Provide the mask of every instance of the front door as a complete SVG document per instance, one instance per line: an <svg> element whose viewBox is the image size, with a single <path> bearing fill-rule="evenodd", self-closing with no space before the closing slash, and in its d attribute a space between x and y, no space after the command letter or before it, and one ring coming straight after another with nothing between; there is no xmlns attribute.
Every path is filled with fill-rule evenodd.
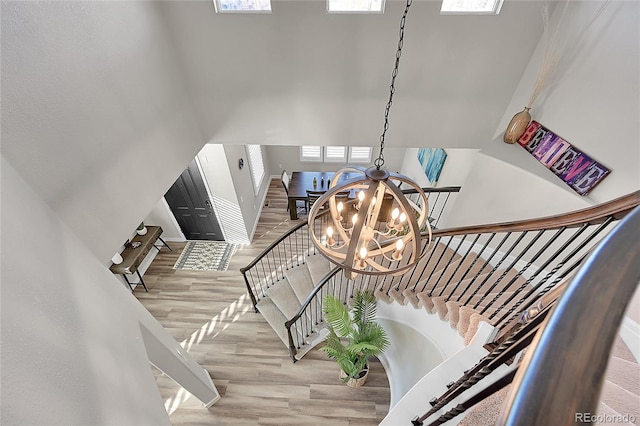
<svg viewBox="0 0 640 426"><path fill-rule="evenodd" d="M205 186L199 167L194 159L171 187L165 195L168 204L185 236L189 240L208 240L223 241L224 239Z"/></svg>

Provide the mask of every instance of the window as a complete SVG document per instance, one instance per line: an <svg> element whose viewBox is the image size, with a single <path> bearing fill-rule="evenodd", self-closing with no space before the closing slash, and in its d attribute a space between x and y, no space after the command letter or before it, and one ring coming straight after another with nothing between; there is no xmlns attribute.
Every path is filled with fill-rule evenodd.
<svg viewBox="0 0 640 426"><path fill-rule="evenodd" d="M300 151L300 161L322 161L322 146L301 146Z"/></svg>
<svg viewBox="0 0 640 426"><path fill-rule="evenodd" d="M262 150L260 145L246 145L249 162L249 165L253 182L254 188L254 193L258 194L263 179L265 174L263 159L262 154Z"/></svg>
<svg viewBox="0 0 640 426"><path fill-rule="evenodd" d="M347 156L349 163L370 163L373 151L373 147L357 147L335 146L300 146L300 161L331 162L336 162L347 163Z"/></svg>
<svg viewBox="0 0 640 426"><path fill-rule="evenodd" d="M328 13L383 13L385 0L327 0Z"/></svg>
<svg viewBox="0 0 640 426"><path fill-rule="evenodd" d="M217 13L242 12L271 12L271 5L270 0L214 0L215 9Z"/></svg>
<svg viewBox="0 0 640 426"><path fill-rule="evenodd" d="M324 162L346 162L346 146L326 146L324 152Z"/></svg>
<svg viewBox="0 0 640 426"><path fill-rule="evenodd" d="M441 10L441 14L488 14L497 15L500 11L503 1L504 0L443 0Z"/></svg>
<svg viewBox="0 0 640 426"><path fill-rule="evenodd" d="M358 163L371 163L371 158L373 147L349 147L349 162Z"/></svg>

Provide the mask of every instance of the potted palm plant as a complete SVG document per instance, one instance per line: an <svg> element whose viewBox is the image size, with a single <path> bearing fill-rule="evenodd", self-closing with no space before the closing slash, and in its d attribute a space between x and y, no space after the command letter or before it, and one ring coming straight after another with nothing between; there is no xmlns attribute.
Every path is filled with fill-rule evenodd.
<svg viewBox="0 0 640 426"><path fill-rule="evenodd" d="M357 291L354 295L353 305L350 311L340 299L328 294L324 300L323 311L328 325L329 333L322 350L326 352L329 357L337 362L341 370L340 376L347 385L353 387L358 387L364 384L368 375L368 361L373 357L381 354L389 345L388 337L383 327L375 321L376 313L376 299L371 291Z"/></svg>
<svg viewBox="0 0 640 426"><path fill-rule="evenodd" d="M143 221L141 224L137 227L136 231L138 235L146 235L147 231L147 229Z"/></svg>

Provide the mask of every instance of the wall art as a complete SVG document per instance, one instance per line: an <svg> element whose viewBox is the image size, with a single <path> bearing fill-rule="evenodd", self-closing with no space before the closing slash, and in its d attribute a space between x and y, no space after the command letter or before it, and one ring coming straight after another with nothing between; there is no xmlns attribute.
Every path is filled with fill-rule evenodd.
<svg viewBox="0 0 640 426"><path fill-rule="evenodd" d="M419 148L417 156L419 161L430 183L435 186L438 181L447 156L446 152L441 148Z"/></svg>
<svg viewBox="0 0 640 426"><path fill-rule="evenodd" d="M588 155L550 130L534 120L529 125L523 134L518 140L519 144L535 158L580 195L586 195L610 173L610 169L593 159Z"/></svg>

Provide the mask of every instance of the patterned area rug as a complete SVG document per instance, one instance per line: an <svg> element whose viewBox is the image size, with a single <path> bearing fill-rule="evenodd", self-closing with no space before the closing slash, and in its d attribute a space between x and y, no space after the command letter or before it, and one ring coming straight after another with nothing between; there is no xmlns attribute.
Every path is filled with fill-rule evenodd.
<svg viewBox="0 0 640 426"><path fill-rule="evenodd" d="M196 270L203 271L207 270L214 271L226 271L231 257L235 252L236 248L236 244L230 244L226 242L210 241L188 241L173 269L186 270Z"/></svg>

